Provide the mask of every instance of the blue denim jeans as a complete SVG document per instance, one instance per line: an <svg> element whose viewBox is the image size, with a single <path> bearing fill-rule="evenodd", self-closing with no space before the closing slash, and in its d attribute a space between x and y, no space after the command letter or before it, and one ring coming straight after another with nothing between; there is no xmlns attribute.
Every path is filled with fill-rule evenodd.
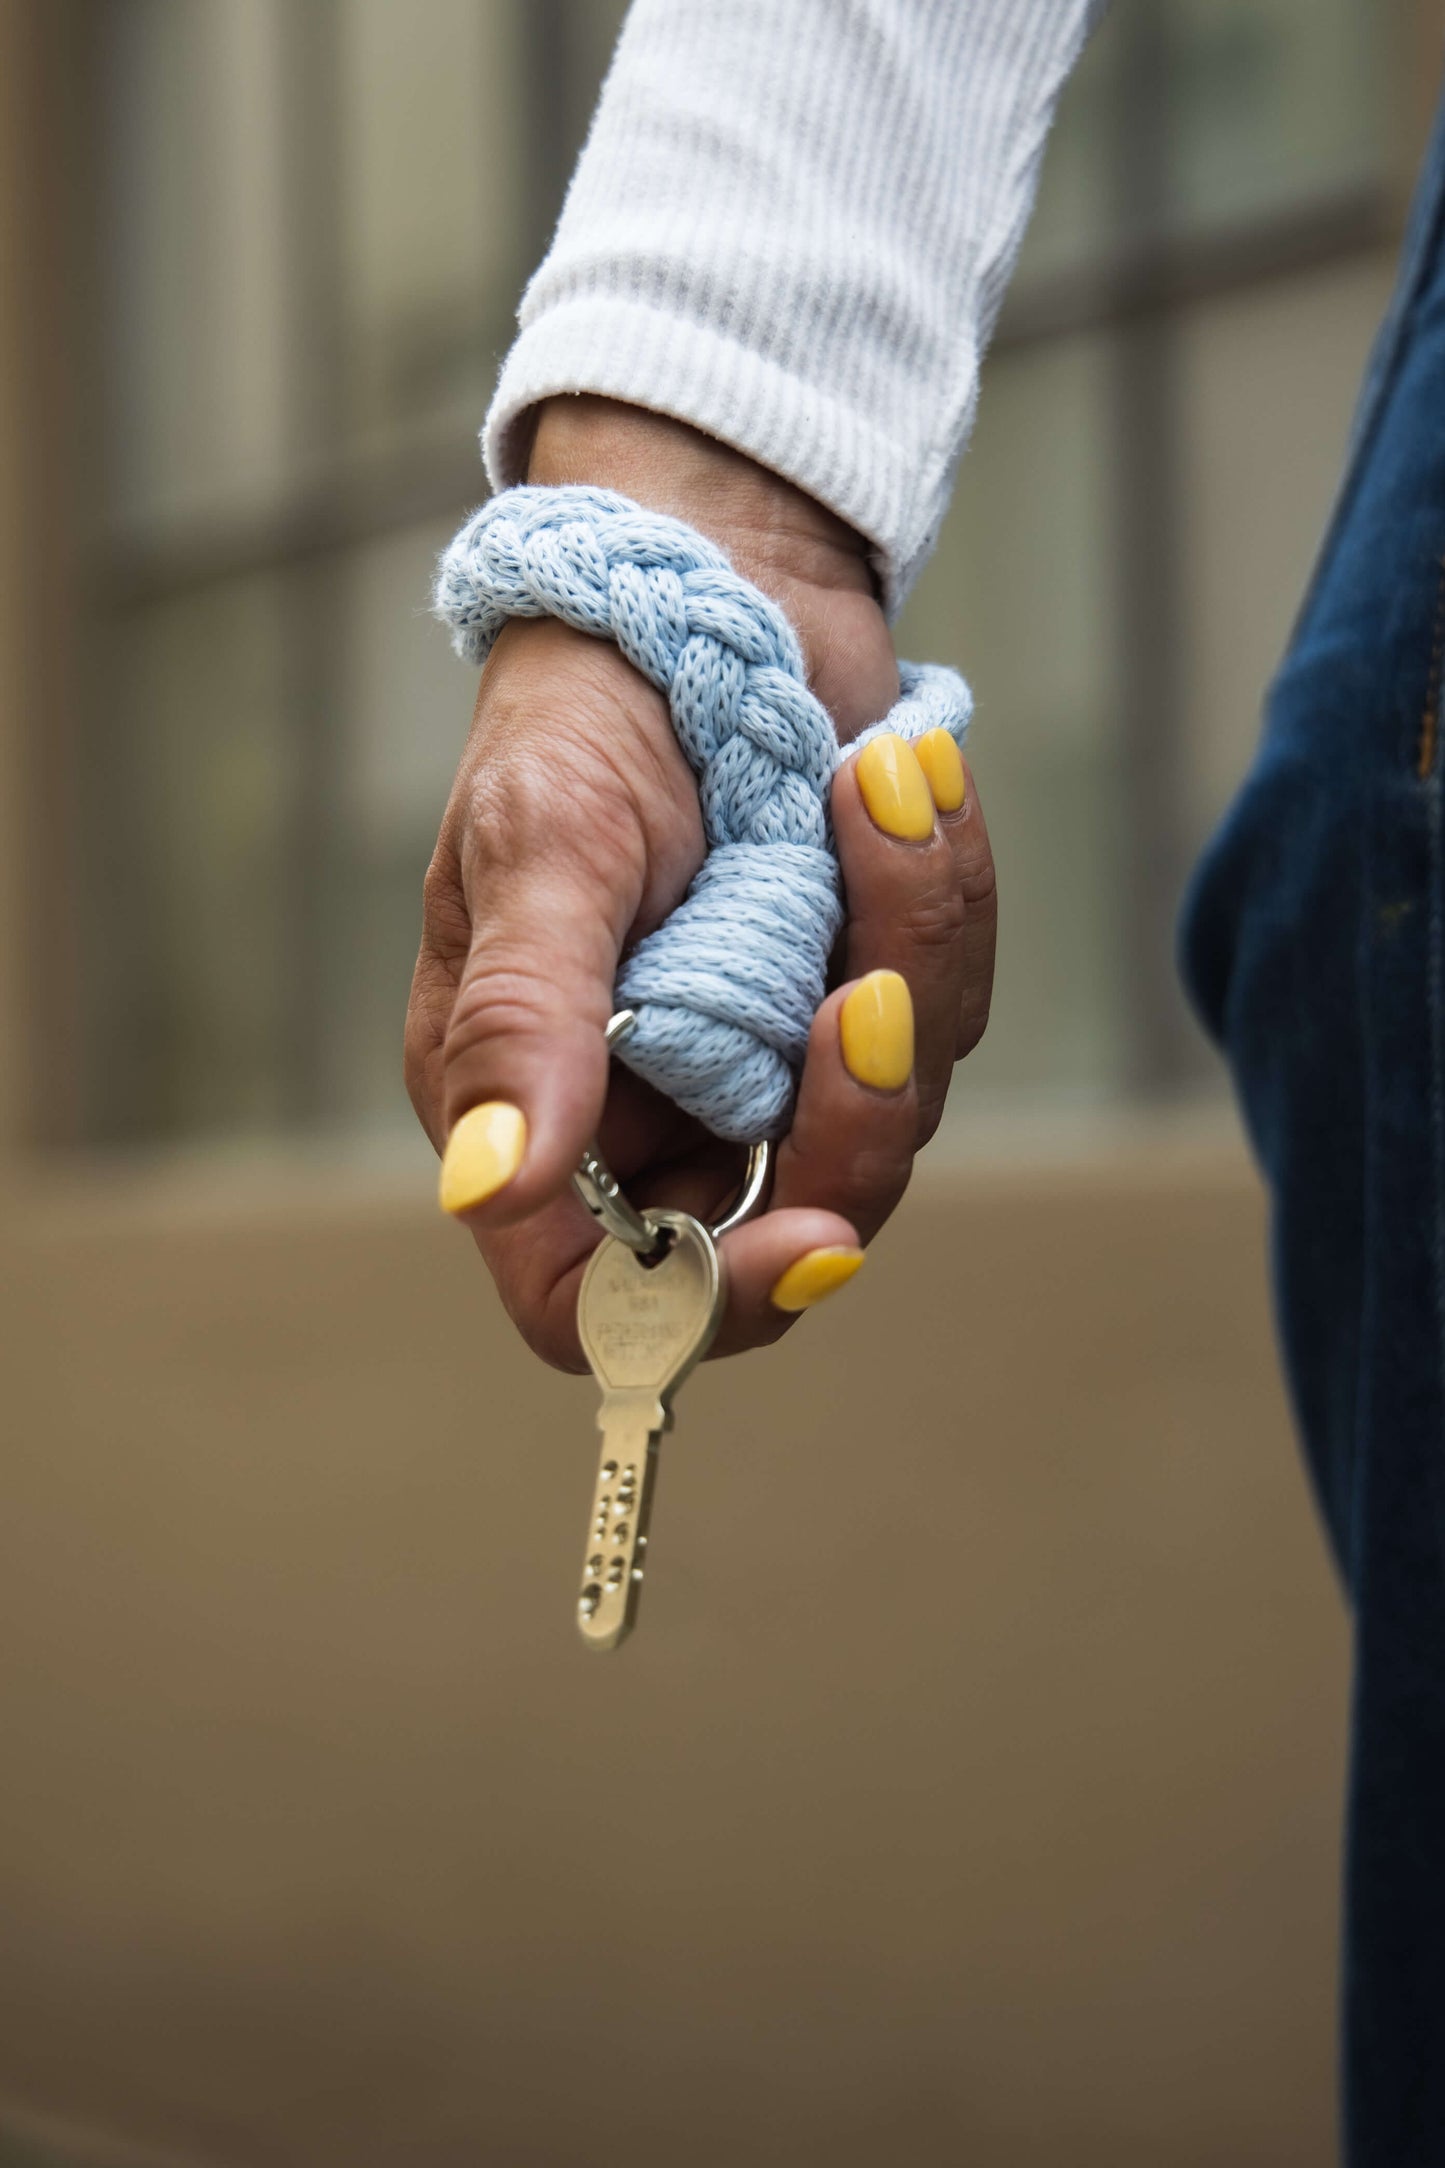
<svg viewBox="0 0 1445 2168"><path fill-rule="evenodd" d="M1445 2162L1445 1196L1445 844L1440 707L1445 653L1445 121L1438 122L1409 225L1399 284L1368 372L1343 490L1286 659L1268 698L1264 734L1250 775L1196 876L1181 929L1185 976L1203 1020L1227 1053L1254 1147L1271 1185L1277 1314L1298 1423L1324 1519L1352 1603L1355 1653L1351 1785L1346 1867L1343 2032L1345 2151L1350 2168L1432 2168Z"/></svg>

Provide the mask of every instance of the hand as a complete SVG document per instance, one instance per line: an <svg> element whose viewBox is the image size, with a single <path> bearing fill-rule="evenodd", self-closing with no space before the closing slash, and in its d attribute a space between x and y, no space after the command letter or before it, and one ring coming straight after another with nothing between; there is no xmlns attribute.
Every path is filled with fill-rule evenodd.
<svg viewBox="0 0 1445 2168"><path fill-rule="evenodd" d="M714 1217L737 1184L741 1158L607 1057L603 1039L620 952L673 909L705 854L695 783L676 744L664 699L609 645L545 620L509 624L491 654L426 884L423 933L406 1028L406 1076L415 1109L444 1160L443 1199L466 1220L525 1339L559 1368L583 1368L575 1327L577 1284L598 1232L571 1188L571 1172L593 1134L636 1203L668 1203ZM835 779L833 811L848 903L844 973L815 1020L792 1132L779 1147L771 1210L724 1239L730 1294L716 1353L776 1339L799 1309L846 1278L905 1190L914 1154L938 1124L954 1060L982 1035L991 991L995 915L992 861L978 802L949 740L917 755L897 740L878 741ZM897 699L896 663L859 537L793 486L682 424L606 401L568 398L542 408L528 479L548 484L588 480L684 518L724 546L738 570L777 599L798 631L813 684L846 742Z"/></svg>

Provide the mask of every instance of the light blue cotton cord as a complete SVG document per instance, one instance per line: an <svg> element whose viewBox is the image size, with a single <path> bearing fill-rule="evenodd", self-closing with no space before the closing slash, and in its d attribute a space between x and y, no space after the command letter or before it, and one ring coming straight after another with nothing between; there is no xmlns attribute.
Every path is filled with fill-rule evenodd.
<svg viewBox="0 0 1445 2168"><path fill-rule="evenodd" d="M823 997L828 957L842 921L841 886L828 809L830 783L841 761L884 730L912 739L943 726L961 745L973 702L959 674L936 666L899 664L902 696L886 718L841 752L828 713L809 689L798 638L778 606L734 571L723 552L685 524L599 489L517 487L494 498L466 523L440 560L433 604L460 657L480 666L508 618L550 616L614 643L667 698L677 737L697 779L709 854L679 907L622 962L616 1004L637 1011L637 1025L617 1051L621 1059L720 1137L740 1141L779 1136L787 1129L812 1019Z"/></svg>

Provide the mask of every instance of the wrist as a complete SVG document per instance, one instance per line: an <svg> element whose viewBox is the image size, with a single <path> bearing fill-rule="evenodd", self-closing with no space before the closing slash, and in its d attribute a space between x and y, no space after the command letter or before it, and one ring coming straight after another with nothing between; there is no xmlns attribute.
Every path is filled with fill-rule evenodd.
<svg viewBox="0 0 1445 2168"><path fill-rule="evenodd" d="M876 594L864 539L832 512L785 479L730 446L674 418L625 403L586 394L547 399L540 407L528 467L527 480L544 485L585 482L612 489L688 522L728 548L739 571L761 585L763 576L871 595Z"/></svg>
<svg viewBox="0 0 1445 2168"><path fill-rule="evenodd" d="M586 394L551 398L539 406L526 479L542 487L584 484L611 489L689 524L723 547L737 570L780 604L799 636L811 681L846 739L885 712L897 696L896 669L864 538L834 513L787 480L734 449L683 422L646 409Z"/></svg>

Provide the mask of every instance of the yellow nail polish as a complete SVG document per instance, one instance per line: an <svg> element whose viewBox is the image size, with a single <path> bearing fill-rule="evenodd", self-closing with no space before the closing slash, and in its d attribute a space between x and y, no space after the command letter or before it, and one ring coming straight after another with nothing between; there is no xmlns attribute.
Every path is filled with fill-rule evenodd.
<svg viewBox="0 0 1445 2168"><path fill-rule="evenodd" d="M443 1210L455 1214L474 1209L503 1188L516 1175L526 1151L527 1125L521 1110L507 1102L496 1101L476 1105L461 1116L449 1135L440 1171L439 1198Z"/></svg>
<svg viewBox="0 0 1445 2168"><path fill-rule="evenodd" d="M873 971L858 982L843 1000L840 1015L841 1048L845 1066L856 1081L880 1090L897 1090L907 1083L913 1067L914 1043L913 1011L908 986L899 973L882 969Z"/></svg>
<svg viewBox="0 0 1445 2168"><path fill-rule="evenodd" d="M785 1270L771 1290L769 1299L774 1306L786 1312L798 1312L816 1305L849 1281L863 1265L866 1257L861 1249L839 1246L818 1248L803 1255Z"/></svg>
<svg viewBox="0 0 1445 2168"><path fill-rule="evenodd" d="M866 808L875 825L891 836L903 840L924 841L934 832L934 802L923 770L912 747L893 733L885 733L867 743L856 757L858 784Z"/></svg>
<svg viewBox="0 0 1445 2168"><path fill-rule="evenodd" d="M966 777L962 759L954 739L946 729L939 727L928 732L914 742L914 752L927 781L935 805L941 813L955 813L964 806L966 795Z"/></svg>

